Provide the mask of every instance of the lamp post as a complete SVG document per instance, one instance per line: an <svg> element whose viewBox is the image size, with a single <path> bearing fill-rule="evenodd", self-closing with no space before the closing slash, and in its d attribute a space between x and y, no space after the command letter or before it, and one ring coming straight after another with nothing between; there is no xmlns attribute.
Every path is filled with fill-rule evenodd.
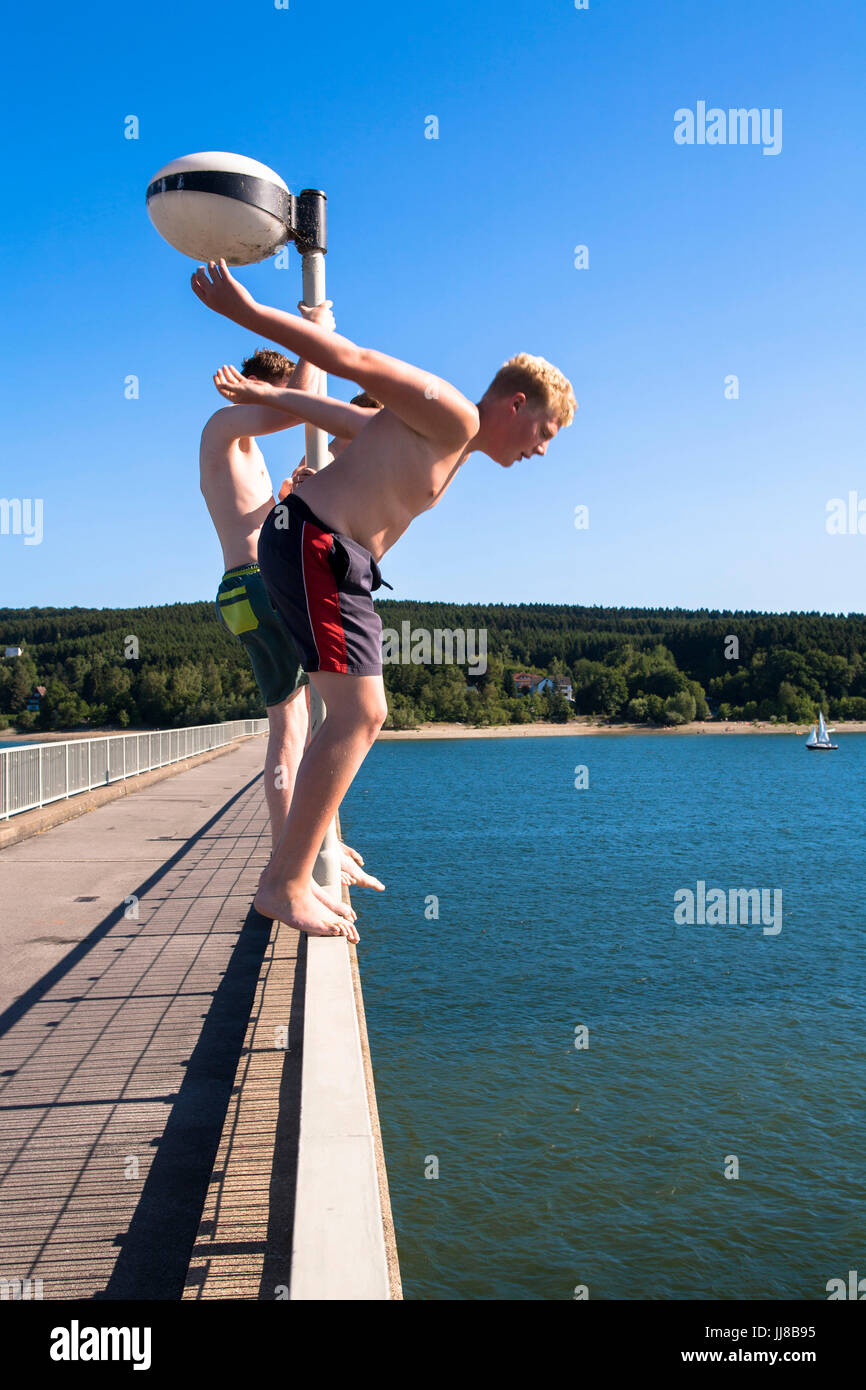
<svg viewBox="0 0 866 1390"><path fill-rule="evenodd" d="M302 257L303 303L314 307L325 300L326 196L321 190L305 189L296 197L276 172L260 162L228 152L203 152L176 159L157 172L147 190L148 213L159 234L176 249L198 261L225 260L230 266L261 262L291 241ZM314 867L315 881L339 899L341 894L340 854L335 822L330 823ZM328 462L326 432L306 424L306 465L319 472ZM322 698L310 687L310 738L315 736L326 714ZM318 371L317 391L324 393L327 379Z"/></svg>
<svg viewBox="0 0 866 1390"><path fill-rule="evenodd" d="M325 301L325 256L327 249L326 214L326 195L320 190L304 189L296 201L295 244L302 257L302 278L303 302L311 308ZM340 854L335 821L330 821L314 867L315 881L339 899L341 895ZM328 464L327 435L322 429L307 424L305 428L306 464L317 473ZM310 685L310 738L314 738L327 714L320 694ZM326 394L327 378L324 371L318 370L316 388L319 394Z"/></svg>

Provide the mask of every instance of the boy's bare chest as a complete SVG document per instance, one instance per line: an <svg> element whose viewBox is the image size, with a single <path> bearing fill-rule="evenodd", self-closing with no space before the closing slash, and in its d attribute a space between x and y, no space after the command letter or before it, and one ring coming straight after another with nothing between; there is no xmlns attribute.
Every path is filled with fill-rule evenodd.
<svg viewBox="0 0 866 1390"><path fill-rule="evenodd" d="M462 456L452 451L446 454L416 436L402 441L402 449L388 438L378 448L369 426L330 466L300 485L298 492L313 510L338 529L358 540L379 555L404 531L414 517L435 506L457 472Z"/></svg>

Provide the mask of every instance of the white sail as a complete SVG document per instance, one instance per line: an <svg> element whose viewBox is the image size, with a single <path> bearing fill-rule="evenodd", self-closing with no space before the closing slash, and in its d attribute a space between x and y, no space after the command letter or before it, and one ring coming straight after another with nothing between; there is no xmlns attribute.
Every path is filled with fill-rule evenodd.
<svg viewBox="0 0 866 1390"><path fill-rule="evenodd" d="M805 746L810 748L827 749L831 750L836 749L837 745L833 744L829 736L834 730L828 730L823 715L823 711L819 711L818 727L813 726Z"/></svg>

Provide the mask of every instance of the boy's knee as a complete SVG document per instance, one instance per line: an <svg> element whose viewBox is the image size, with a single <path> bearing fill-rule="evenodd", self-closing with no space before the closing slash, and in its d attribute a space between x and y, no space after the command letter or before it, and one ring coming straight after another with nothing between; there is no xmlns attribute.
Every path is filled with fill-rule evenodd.
<svg viewBox="0 0 866 1390"><path fill-rule="evenodd" d="M388 711L387 700L383 692L380 698L374 701L370 713L370 727L374 738L378 734L387 719Z"/></svg>
<svg viewBox="0 0 866 1390"><path fill-rule="evenodd" d="M388 715L387 699L381 681L374 681L370 678L357 678L340 675L321 682L320 691L327 710L326 724L331 720L333 730L339 728L345 735L352 736L363 734L371 743L382 727Z"/></svg>
<svg viewBox="0 0 866 1390"><path fill-rule="evenodd" d="M373 693L363 701L357 713L358 717L357 721L360 725L369 742L373 742L381 729L387 717L388 711L387 703L384 693L379 694Z"/></svg>

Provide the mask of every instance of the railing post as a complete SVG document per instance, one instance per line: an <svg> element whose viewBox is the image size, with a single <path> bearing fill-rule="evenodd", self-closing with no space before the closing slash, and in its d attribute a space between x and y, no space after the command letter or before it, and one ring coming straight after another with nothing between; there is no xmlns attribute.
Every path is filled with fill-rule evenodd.
<svg viewBox="0 0 866 1390"><path fill-rule="evenodd" d="M68 799L69 795L69 743L67 740L64 745L65 749L65 799Z"/></svg>

